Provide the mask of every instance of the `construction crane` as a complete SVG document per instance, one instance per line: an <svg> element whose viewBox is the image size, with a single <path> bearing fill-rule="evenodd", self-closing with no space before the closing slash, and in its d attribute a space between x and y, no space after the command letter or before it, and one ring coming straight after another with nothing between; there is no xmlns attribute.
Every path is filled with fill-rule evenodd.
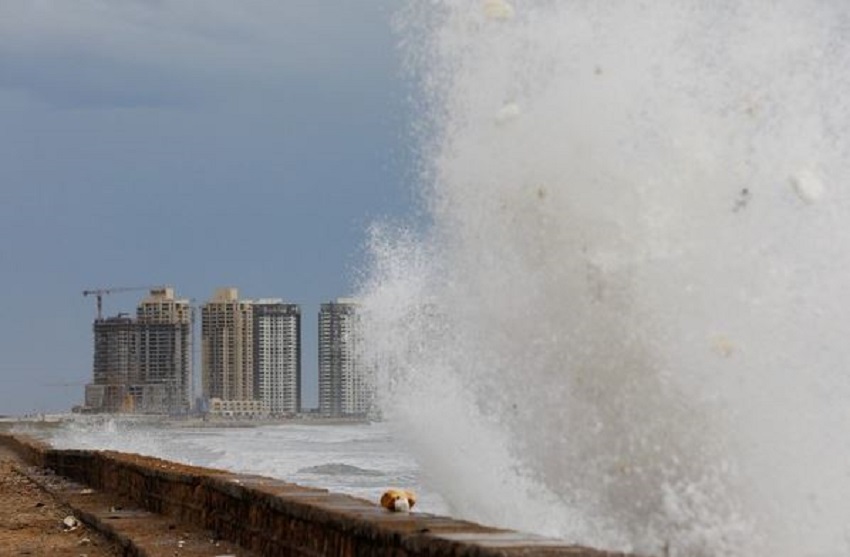
<svg viewBox="0 0 850 557"><path fill-rule="evenodd" d="M102 320L102 298L104 295L124 292L144 290L157 290L167 288L167 286L161 285L155 285L153 286L118 287L98 288L83 291L83 296L85 297L93 295L96 296L97 316L97 320Z"/></svg>

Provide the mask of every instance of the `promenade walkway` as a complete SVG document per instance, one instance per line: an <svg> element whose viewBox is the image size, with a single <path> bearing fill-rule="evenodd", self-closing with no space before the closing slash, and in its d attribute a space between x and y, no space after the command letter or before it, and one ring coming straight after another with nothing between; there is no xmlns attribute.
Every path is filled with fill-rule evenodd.
<svg viewBox="0 0 850 557"><path fill-rule="evenodd" d="M83 524L79 524L75 529L70 529L62 523L67 516L73 516L72 510L47 493L20 471L25 467L15 453L0 445L0 556L30 556L109 557L122 555L117 546Z"/></svg>
<svg viewBox="0 0 850 557"><path fill-rule="evenodd" d="M125 498L95 490L26 464L15 452L0 444L0 556L63 557L117 557L143 555L147 557L256 557L255 553L220 539L213 533L168 517L144 511ZM69 528L65 523L67 517L73 526Z"/></svg>

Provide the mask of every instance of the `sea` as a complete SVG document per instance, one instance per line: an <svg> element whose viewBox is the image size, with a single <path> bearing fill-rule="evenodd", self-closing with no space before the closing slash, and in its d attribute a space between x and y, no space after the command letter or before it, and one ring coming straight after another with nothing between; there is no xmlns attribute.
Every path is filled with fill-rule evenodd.
<svg viewBox="0 0 850 557"><path fill-rule="evenodd" d="M97 416L65 418L48 425L43 422L24 422L14 425L13 431L35 436L61 449L104 449L155 457L181 463L260 475L306 486L322 488L377 502L385 489L392 487L411 489L417 493L417 511L443 515L450 513L447 504L437 492L427 487L419 464L386 423L344 423L315 420L256 425L245 422L217 424Z"/></svg>

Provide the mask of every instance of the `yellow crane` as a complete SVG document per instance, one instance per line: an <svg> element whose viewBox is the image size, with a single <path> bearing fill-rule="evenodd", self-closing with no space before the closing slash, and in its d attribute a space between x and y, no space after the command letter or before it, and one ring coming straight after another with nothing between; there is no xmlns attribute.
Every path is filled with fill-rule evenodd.
<svg viewBox="0 0 850 557"><path fill-rule="evenodd" d="M118 287L97 288L85 290L83 290L83 297L96 296L97 320L102 320L102 299L104 295L126 292L144 290L154 290L167 288L166 286L160 285L155 285L151 286Z"/></svg>

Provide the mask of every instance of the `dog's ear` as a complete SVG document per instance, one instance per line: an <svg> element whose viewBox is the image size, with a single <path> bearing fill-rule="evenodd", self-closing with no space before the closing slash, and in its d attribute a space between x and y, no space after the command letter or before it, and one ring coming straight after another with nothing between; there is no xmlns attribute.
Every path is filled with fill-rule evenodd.
<svg viewBox="0 0 850 557"><path fill-rule="evenodd" d="M414 493L411 491L404 490L404 495L408 501L409 507L411 508L415 505L416 501L416 497Z"/></svg>
<svg viewBox="0 0 850 557"><path fill-rule="evenodd" d="M393 502L396 497L392 490L387 490L389 491L384 492L381 498L380 503L382 507L389 509L393 509Z"/></svg>

